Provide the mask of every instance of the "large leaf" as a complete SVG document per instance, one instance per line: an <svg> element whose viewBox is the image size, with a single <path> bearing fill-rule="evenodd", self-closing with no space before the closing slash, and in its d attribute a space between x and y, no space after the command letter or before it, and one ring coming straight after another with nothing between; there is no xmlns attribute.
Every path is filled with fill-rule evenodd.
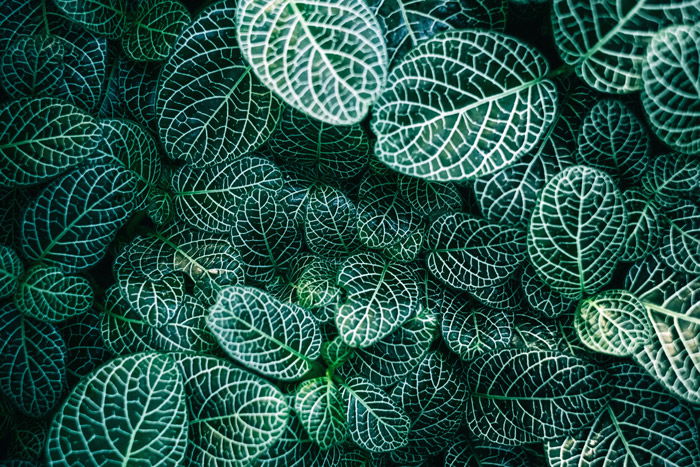
<svg viewBox="0 0 700 467"><path fill-rule="evenodd" d="M142 0L137 3L137 7L133 17L130 21L121 40L123 50L127 56L133 60L142 61L157 61L166 59L170 54L171 49L180 34L190 21L190 16L186 7L178 0Z"/></svg>
<svg viewBox="0 0 700 467"><path fill-rule="evenodd" d="M577 308L574 323L578 336L585 345L595 351L618 356L626 356L631 354L637 347L645 345L651 338L651 324L646 315L646 311L643 304L634 296L625 290L606 290L581 301Z"/></svg>
<svg viewBox="0 0 700 467"><path fill-rule="evenodd" d="M27 96L48 96L55 95L59 88L64 73L65 63L65 50L64 43L57 37L50 35L36 35L21 38L14 42L6 53L0 57L0 84L11 98L19 98Z"/></svg>
<svg viewBox="0 0 700 467"><path fill-rule="evenodd" d="M249 156L202 169L184 165L174 176L172 182L175 198L175 206L179 217L194 228L208 232L224 233L231 231L234 225L237 208L254 189L278 190L282 185L282 175L275 165L263 158L254 156Z"/></svg>
<svg viewBox="0 0 700 467"><path fill-rule="evenodd" d="M562 58L566 64L575 68L577 74L590 86L603 92L624 93L639 90L642 85L641 73L646 49L654 32L673 24L692 23L700 20L700 4L694 1L684 2L671 2L667 0L639 0L631 3L620 0L553 0L552 16L554 41Z"/></svg>
<svg viewBox="0 0 700 467"><path fill-rule="evenodd" d="M338 284L345 293L345 300L339 304L336 311L335 322L339 335L351 347L367 347L377 342L394 331L418 310L419 288L414 272L405 265L388 262L375 253L359 253L348 258L342 265L337 278Z"/></svg>
<svg viewBox="0 0 700 467"><path fill-rule="evenodd" d="M87 268L92 266L102 259L110 243L132 209L134 193L134 181L132 176L124 169L109 165L96 165L82 167L66 175L45 188L36 200L24 213L21 230L23 254L29 259L57 266L68 272Z"/></svg>
<svg viewBox="0 0 700 467"><path fill-rule="evenodd" d="M386 38L389 57L389 61L392 65L421 42L430 38L444 31L455 29L478 29L501 30L505 27L506 13L506 2L502 0L457 1L449 0L368 0L367 3L376 15Z"/></svg>
<svg viewBox="0 0 700 467"><path fill-rule="evenodd" d="M697 68L700 61L700 25L690 26L677 26L665 29L654 35L647 50L642 72L643 88L642 103L652 128L658 137L674 149L687 154L697 154L700 150L700 91L697 87L697 83L700 78ZM694 20L700 21L700 13Z"/></svg>
<svg viewBox="0 0 700 467"><path fill-rule="evenodd" d="M159 132L166 152L171 158L182 159L199 167L217 164L252 151L265 142L279 119L281 108L278 99L254 76L250 67L244 62L237 44L234 20L237 1L225 0L216 3L205 9L194 22L189 25L176 41L173 52L161 71L158 95Z"/></svg>
<svg viewBox="0 0 700 467"><path fill-rule="evenodd" d="M320 356L321 336L318 323L311 313L297 305L283 303L263 291L251 287L234 286L221 289L216 303L211 307L207 323L223 349L230 357L263 374L282 380L295 380L300 378L312 368L313 361Z"/></svg>
<svg viewBox="0 0 700 467"><path fill-rule="evenodd" d="M32 320L19 313L13 305L8 303L0 307L0 390L22 413L34 417L46 416L60 400L65 387L66 369L66 346L64 340L53 325Z"/></svg>
<svg viewBox="0 0 700 467"><path fill-rule="evenodd" d="M362 0L283 0L271 4L263 0L241 0L236 13L236 30L242 53L260 79L289 105L327 123L346 125L357 123L363 119L384 85L388 66L386 45L379 24L369 8Z"/></svg>
<svg viewBox="0 0 700 467"><path fill-rule="evenodd" d="M525 242L524 234L521 230L492 223L465 213L444 214L435 220L429 230L426 241L427 257L427 265L431 273L450 286L460 290L468 290L489 287L505 282L515 271L524 258Z"/></svg>
<svg viewBox="0 0 700 467"><path fill-rule="evenodd" d="M93 153L100 139L100 132L94 118L72 105L60 100L51 98L28 98L11 102L0 108L0 169L2 174L0 185L16 185L21 186L35 184L55 176L80 163Z"/></svg>
<svg viewBox="0 0 700 467"><path fill-rule="evenodd" d="M128 0L53 0L56 5L70 20L74 21L89 30L101 35L111 38L117 38L122 35L128 21L127 16L129 12L129 4Z"/></svg>
<svg viewBox="0 0 700 467"><path fill-rule="evenodd" d="M222 359L202 355L188 354L172 354L183 374L187 401L189 427L187 465L212 467L223 465L250 465L255 458L261 455L282 436L288 422L290 410L284 396L276 387L259 377L245 371Z"/></svg>
<svg viewBox="0 0 700 467"><path fill-rule="evenodd" d="M540 277L548 285L565 296L575 298L598 291L610 281L623 246L627 217L622 197L611 178L602 172L583 166L575 166L566 169L548 182L532 215L528 233L528 252L532 263Z"/></svg>
<svg viewBox="0 0 700 467"><path fill-rule="evenodd" d="M0 245L0 300L13 295L17 289L20 277L24 271L24 267L22 261L14 250L8 246Z"/></svg>
<svg viewBox="0 0 700 467"><path fill-rule="evenodd" d="M371 452L382 452L391 451L406 445L410 428L410 420L404 410L397 406L388 394L368 381L358 377L350 380L342 385L343 393L348 402L347 421L352 440L362 448Z"/></svg>
<svg viewBox="0 0 700 467"><path fill-rule="evenodd" d="M652 324L653 336L649 342L635 349L633 357L642 367L674 394L693 403L700 403L700 278L673 271L653 256L649 256L646 260L635 264L629 271L626 280L625 287L639 299L646 309L648 318Z"/></svg>
<svg viewBox="0 0 700 467"><path fill-rule="evenodd" d="M609 406L596 417L591 426L565 438L547 443L546 450L549 465L556 467L571 467L583 465L641 465L696 466L700 461L700 448L698 444L698 431L689 408L666 393L661 386L637 367L626 363L616 363L610 369L613 386Z"/></svg>
<svg viewBox="0 0 700 467"><path fill-rule="evenodd" d="M574 432L593 420L606 405L609 386L608 376L603 369L582 359L554 351L506 349L479 356L470 363L466 375L466 380L470 393L467 411L467 422L470 430L478 437L498 444L517 445L558 438Z"/></svg>
<svg viewBox="0 0 700 467"><path fill-rule="evenodd" d="M346 412L345 401L342 397L339 387L330 379L325 376L305 381L298 386L294 401L295 410L302 424L312 440L323 450L327 449L344 441L347 435Z"/></svg>
<svg viewBox="0 0 700 467"><path fill-rule="evenodd" d="M578 138L577 160L580 164L606 171L610 174L627 181L638 181L648 168L649 138L644 127L631 110L621 102L616 100L601 100L590 110L584 119Z"/></svg>
<svg viewBox="0 0 700 467"><path fill-rule="evenodd" d="M432 180L459 180L473 178L493 172L513 162L532 149L553 121L556 108L556 89L554 83L545 78L549 66L539 52L511 37L498 33L472 30L443 33L423 43L409 53L392 70L387 80L388 84L377 102L373 113L372 128L377 135L376 155L379 159L393 169L406 174Z"/></svg>
<svg viewBox="0 0 700 467"><path fill-rule="evenodd" d="M187 415L183 379L174 360L168 356L152 353L142 353L114 359L85 378L76 386L54 417L49 434L47 457L51 465L70 466L87 463L91 465L118 466L132 464L174 466L181 465L184 459L187 442Z"/></svg>
<svg viewBox="0 0 700 467"><path fill-rule="evenodd" d="M92 307L94 295L89 282L83 277L72 275L66 275L59 267L40 265L35 265L27 270L20 280L19 287L14 297L14 302L20 312L30 317L40 321L56 323L87 312Z"/></svg>

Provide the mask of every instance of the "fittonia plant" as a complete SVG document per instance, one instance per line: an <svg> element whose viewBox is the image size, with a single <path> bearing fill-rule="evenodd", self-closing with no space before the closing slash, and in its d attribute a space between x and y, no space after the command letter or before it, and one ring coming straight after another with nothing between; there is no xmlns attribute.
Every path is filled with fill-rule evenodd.
<svg viewBox="0 0 700 467"><path fill-rule="evenodd" d="M0 466L484 466L700 466L700 0L86 0L5 0L0 3Z"/></svg>

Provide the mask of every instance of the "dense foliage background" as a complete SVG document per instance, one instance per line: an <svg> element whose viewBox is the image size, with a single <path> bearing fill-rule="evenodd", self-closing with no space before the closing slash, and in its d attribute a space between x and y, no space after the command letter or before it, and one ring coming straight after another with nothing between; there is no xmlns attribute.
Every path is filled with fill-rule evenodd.
<svg viewBox="0 0 700 467"><path fill-rule="evenodd" d="M264 465L537 466L700 465L700 0L215 0L4 0L0 6L0 465Z"/></svg>

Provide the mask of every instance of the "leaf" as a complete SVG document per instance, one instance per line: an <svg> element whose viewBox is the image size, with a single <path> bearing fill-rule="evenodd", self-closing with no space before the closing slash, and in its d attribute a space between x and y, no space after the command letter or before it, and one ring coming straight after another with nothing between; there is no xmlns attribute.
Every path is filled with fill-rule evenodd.
<svg viewBox="0 0 700 467"><path fill-rule="evenodd" d="M225 162L255 150L269 137L280 117L281 107L277 98L256 78L251 69L243 60L242 52L237 44L234 17L237 3L233 0L224 0L208 7L184 30L175 43L172 53L161 71L157 105L159 134L166 153L173 159L182 159L198 168Z"/></svg>
<svg viewBox="0 0 700 467"><path fill-rule="evenodd" d="M579 302L576 312L574 323L578 336L585 345L595 351L617 356L628 356L638 347L647 343L651 337L651 324L647 318L644 306L635 296L624 290L606 290Z"/></svg>
<svg viewBox="0 0 700 467"><path fill-rule="evenodd" d="M24 267L22 262L18 255L10 246L0 245L0 299L3 299L12 296L16 291L19 284L19 277L24 273Z"/></svg>
<svg viewBox="0 0 700 467"><path fill-rule="evenodd" d="M663 212L669 224L668 228L663 236L660 252L664 260L672 269L691 274L700 274L700 206L689 201L683 201L673 208Z"/></svg>
<svg viewBox="0 0 700 467"><path fill-rule="evenodd" d="M429 271L443 282L459 290L470 290L489 287L505 282L515 271L524 258L525 237L521 230L492 223L465 213L444 214L435 220L430 227L427 235L426 244L427 256L426 261Z"/></svg>
<svg viewBox="0 0 700 467"><path fill-rule="evenodd" d="M266 190L255 190L242 200L233 220L232 242L240 253L246 275L250 280L260 283L265 283L271 280L275 274L283 274L290 268L290 263L302 247L302 233L289 215L285 206L276 193Z"/></svg>
<svg viewBox="0 0 700 467"><path fill-rule="evenodd" d="M360 447L371 452L388 452L402 447L407 444L410 427L410 420L404 411L396 405L384 391L362 378L357 377L346 382L342 387L344 397L348 400L347 419L351 439Z"/></svg>
<svg viewBox="0 0 700 467"><path fill-rule="evenodd" d="M430 312L421 312L408 320L393 332L367 348L353 349L352 353L343 356L341 352L347 352L351 349L343 348L337 349L335 355L331 357L339 375L344 378L350 378L354 376L362 376L372 383L384 388L392 385L402 380L410 375L420 363L437 337L438 317Z"/></svg>
<svg viewBox="0 0 700 467"><path fill-rule="evenodd" d="M624 180L635 182L639 180L649 167L649 137L641 123L630 109L620 101L607 99L597 102L584 118L578 138L578 144L577 163L605 171Z"/></svg>
<svg viewBox="0 0 700 467"><path fill-rule="evenodd" d="M435 182L413 177L404 176L399 178L399 187L402 197L407 201L411 208L419 213L423 216L434 216L444 212L461 210L463 202L462 197L456 184Z"/></svg>
<svg viewBox="0 0 700 467"><path fill-rule="evenodd" d="M277 191L282 187L282 175L277 167L265 159L253 155L226 163L201 169L190 166L183 166L173 177L172 183L176 210L179 218L195 228L206 232L227 233L233 229L237 207L254 189Z"/></svg>
<svg viewBox="0 0 700 467"><path fill-rule="evenodd" d="M312 440L323 450L342 443L347 436L346 413L346 407L339 388L329 379L325 377L319 377L302 382L297 389L294 401L294 408L302 424Z"/></svg>
<svg viewBox="0 0 700 467"><path fill-rule="evenodd" d="M509 36L498 33L472 30L445 32L421 44L409 53L390 72L386 87L375 105L371 125L377 137L376 154L379 160L398 172L422 178L441 181L470 179L494 172L518 159L533 148L553 121L556 110L556 89L554 83L546 79L548 66L543 56L534 49Z"/></svg>
<svg viewBox="0 0 700 467"><path fill-rule="evenodd" d="M19 287L14 297L14 304L20 312L31 318L44 322L55 323L80 315L88 311L93 306L94 293L90 283L83 277L72 275L67 275L58 267L42 265L38 264L28 269L20 279Z"/></svg>
<svg viewBox="0 0 700 467"><path fill-rule="evenodd" d="M572 433L592 421L605 406L608 397L609 381L606 372L601 368L584 360L555 351L506 349L480 355L472 361L467 370L466 381L471 395L467 407L467 423L470 430L480 438L494 443L508 445L519 445L558 438Z"/></svg>
<svg viewBox="0 0 700 467"><path fill-rule="evenodd" d="M102 138L96 152L92 157L92 160L102 164L112 164L121 166L130 171L135 178L136 188L136 210L143 209L147 201L149 190L159 182L161 175L161 162L157 143L154 137L142 126L128 120L116 119L104 119L99 122Z"/></svg>
<svg viewBox="0 0 700 467"><path fill-rule="evenodd" d="M575 166L566 169L550 180L543 191L539 203L532 215L528 233L528 251L530 259L541 280L553 289L566 297L577 299L586 294L596 293L610 281L623 246L627 217L622 197L611 178L602 172L583 166Z"/></svg>
<svg viewBox="0 0 700 467"><path fill-rule="evenodd" d="M634 264L628 272L625 282L625 288L635 295L645 307L653 330L652 339L645 345L636 348L633 355L636 362L661 383L673 394L692 403L700 403L700 361L698 354L700 347L700 277L689 277L682 273L674 272L652 255L645 260Z"/></svg>
<svg viewBox="0 0 700 467"><path fill-rule="evenodd" d="M403 323L413 316L418 307L419 291L417 281L412 270L404 265L385 261L378 254L368 252L354 255L344 261L338 274L337 282L346 295L344 301L340 303L336 310L335 323L339 334L345 343L352 347L369 347L394 331Z"/></svg>
<svg viewBox="0 0 700 467"><path fill-rule="evenodd" d="M14 42L0 59L0 84L10 97L16 99L28 96L51 96L56 94L63 78L65 63L64 64L65 48L61 40L51 35L36 35L20 38Z"/></svg>
<svg viewBox="0 0 700 467"><path fill-rule="evenodd" d="M681 199L696 199L700 194L700 160L692 156L673 153L658 156L653 159L652 163L641 182L641 187L652 199L663 207L673 207Z"/></svg>
<svg viewBox="0 0 700 467"><path fill-rule="evenodd" d="M186 7L178 0L147 0L138 2L134 16L129 22L125 29L124 35L121 39L122 48L129 59L137 61L158 61L167 59L176 40L180 34L190 22L190 16Z"/></svg>
<svg viewBox="0 0 700 467"><path fill-rule="evenodd" d="M25 317L17 311L13 304L8 303L0 307L0 390L23 414L33 417L41 417L49 414L62 397L66 378L66 346L64 340L53 325L32 320Z"/></svg>
<svg viewBox="0 0 700 467"><path fill-rule="evenodd" d="M68 383L71 388L82 378L109 360L112 356L105 346L100 331L100 315L93 309L82 315L59 324L59 330L65 341L67 348L66 363L67 369Z"/></svg>
<svg viewBox="0 0 700 467"><path fill-rule="evenodd" d="M309 256L308 259L299 261L304 265L294 265L292 276L292 283L297 302L304 308L312 310L327 306L333 306L340 300L341 292L335 281L339 265L336 261L326 259L321 257Z"/></svg>
<svg viewBox="0 0 700 467"><path fill-rule="evenodd" d="M223 359L201 355L181 353L172 355L183 375L188 411L189 427L187 465L245 465L262 455L282 436L290 417L289 408L282 393L273 385L261 378L237 367Z"/></svg>
<svg viewBox="0 0 700 467"><path fill-rule="evenodd" d="M485 29L502 31L505 25L506 15L506 3L502 0L482 0L471 2L458 2L447 0L370 0L366 2L377 18L386 38L390 64L394 64L402 57L421 42L430 38L442 32L457 29Z"/></svg>
<svg viewBox="0 0 700 467"><path fill-rule="evenodd" d="M136 271L128 268L121 268L117 273L117 282L120 292L136 315L150 326L159 327L172 320L183 301L185 293L185 282L182 276L177 274L168 274L157 280L150 280Z"/></svg>
<svg viewBox="0 0 700 467"><path fill-rule="evenodd" d="M319 255L334 257L347 255L356 252L361 246L358 236L357 219L357 208L351 199L339 190L327 185L322 185L311 190L305 203L304 224L304 232L307 247L313 252Z"/></svg>
<svg viewBox="0 0 700 467"><path fill-rule="evenodd" d="M320 356L321 336L318 323L310 312L296 305L281 302L263 291L251 287L233 286L222 289L215 304L211 307L207 324L223 349L230 357L263 374L282 380L296 380L305 375L312 367L312 362Z"/></svg>
<svg viewBox="0 0 700 467"><path fill-rule="evenodd" d="M642 87L641 73L646 49L654 32L671 25L696 22L700 15L700 6L694 2L682 3L653 0L643 0L627 3L616 0L584 1L575 0L554 0L552 10L552 24L555 42L560 56L567 65L575 68L577 74L590 86L602 92L615 93L626 93L638 90Z"/></svg>
<svg viewBox="0 0 700 467"><path fill-rule="evenodd" d="M187 415L183 379L173 359L166 355L151 353L140 353L112 360L79 382L54 417L51 425L46 453L51 465L69 466L89 462L99 465L155 464L167 466L181 465L184 459L187 442Z"/></svg>
<svg viewBox="0 0 700 467"><path fill-rule="evenodd" d="M291 417L282 436L273 443L268 450L256 458L256 465L263 467L302 467L318 465L326 465L330 466L341 465L340 460L341 449L331 448L325 451L321 451L316 444L309 439L297 417Z"/></svg>
<svg viewBox="0 0 700 467"><path fill-rule="evenodd" d="M281 160L286 160L323 179L334 182L338 179L350 179L360 174L367 165L370 149L367 133L360 125L339 126L316 120L288 106L283 113L277 129L273 134L267 144L273 154Z"/></svg>
<svg viewBox="0 0 700 467"><path fill-rule="evenodd" d="M418 447L422 452L436 454L457 433L462 422L467 398L466 387L455 368L441 353L429 352L423 359L414 372L394 387L390 396L407 414L411 420L408 446Z"/></svg>
<svg viewBox="0 0 700 467"><path fill-rule="evenodd" d="M652 465L657 463L676 466L695 466L700 460L697 430L689 408L668 395L661 386L637 367L627 363L616 363L610 369L613 385L609 406L596 417L591 426L560 440L547 443L545 447L549 465L560 467L580 465L584 463L607 465Z"/></svg>
<svg viewBox="0 0 700 467"><path fill-rule="evenodd" d="M133 177L124 169L108 165L83 166L44 188L35 201L24 213L21 229L22 243L22 252L30 260L57 266L67 272L85 269L94 265L101 260L118 230L131 212L134 193Z"/></svg>
<svg viewBox="0 0 700 467"><path fill-rule="evenodd" d="M457 442L451 445L445 455L445 467L455 467L469 465L475 465L487 467L494 466L523 467L527 467L531 465L525 454L525 451L520 446L505 446L477 440L470 440L465 437L459 437Z"/></svg>
<svg viewBox="0 0 700 467"><path fill-rule="evenodd" d="M700 102L700 93L696 85L700 76L695 68L700 60L700 27L696 24L692 26L674 26L660 31L653 36L646 51L646 59L642 64L641 77L643 82L642 103L652 129L659 138L675 150L688 154L697 154L700 150L700 114L697 109ZM694 21L700 20L700 14L696 14Z"/></svg>
<svg viewBox="0 0 700 467"><path fill-rule="evenodd" d="M271 4L262 0L245 0L239 3L236 13L236 33L243 55L261 81L290 106L326 123L341 125L355 124L363 119L376 99L386 79L388 64L386 46L379 24L367 5L362 0L345 0L308 2L297 0L284 0ZM270 37L276 38L272 44L268 42Z"/></svg>
<svg viewBox="0 0 700 467"><path fill-rule="evenodd" d="M36 184L53 177L80 163L93 153L97 146L100 138L99 127L91 116L74 106L58 99L48 98L28 98L11 102L0 107L0 166L2 173L0 185L21 186Z"/></svg>
<svg viewBox="0 0 700 467"><path fill-rule="evenodd" d="M653 200L649 198L648 194L637 188L633 188L622 192L624 203L628 216L624 247L620 257L620 261L634 261L645 258L659 244L660 238L660 219L658 209Z"/></svg>
<svg viewBox="0 0 700 467"><path fill-rule="evenodd" d="M99 0L54 0L55 5L71 20L91 31L109 38L119 38L123 33L128 22L127 15L129 12L129 7L128 0L110 0L106 2Z"/></svg>
<svg viewBox="0 0 700 467"><path fill-rule="evenodd" d="M118 86L121 93L121 98L124 102L124 106L136 121L147 126L151 129L158 130L158 112L156 108L158 78L161 67L154 63L134 62L127 60L121 60L118 65Z"/></svg>
<svg viewBox="0 0 700 467"><path fill-rule="evenodd" d="M515 272L507 281L503 283L488 287L471 289L468 294L483 306L497 310L502 310L508 312L521 310L524 299L521 289L518 272Z"/></svg>
<svg viewBox="0 0 700 467"><path fill-rule="evenodd" d="M441 331L443 339L447 346L463 360L470 360L483 353L507 347L510 343L513 332L513 313L502 310L495 310L476 305L463 294L450 294L445 302L442 312Z"/></svg>

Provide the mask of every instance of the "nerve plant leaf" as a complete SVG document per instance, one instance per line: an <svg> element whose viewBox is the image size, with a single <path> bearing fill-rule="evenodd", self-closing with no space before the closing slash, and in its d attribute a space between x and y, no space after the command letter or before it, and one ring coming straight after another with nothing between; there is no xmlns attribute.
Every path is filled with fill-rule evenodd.
<svg viewBox="0 0 700 467"><path fill-rule="evenodd" d="M18 287L20 277L24 271L23 263L17 254L10 246L0 245L0 298L4 299L5 298L13 295Z"/></svg>
<svg viewBox="0 0 700 467"><path fill-rule="evenodd" d="M386 45L378 22L363 0L314 1L284 0L270 4L263 0L244 0L239 3L236 13L236 33L243 55L261 81L291 106L321 121L338 125L348 125L360 122L366 115L385 82L388 66ZM276 37L271 43L270 37Z"/></svg>
<svg viewBox="0 0 700 467"><path fill-rule="evenodd" d="M178 0L143 0L137 3L136 11L125 29L124 35L121 40L122 46L128 57L137 61L159 61L168 58L172 47L180 34L190 21L190 16L185 6Z"/></svg>
<svg viewBox="0 0 700 467"><path fill-rule="evenodd" d="M36 35L21 38L14 42L4 55L0 56L0 84L9 96L16 99L31 96L51 96L57 94L64 73L66 53L64 43L57 37L50 35Z"/></svg>
<svg viewBox="0 0 700 467"><path fill-rule="evenodd" d="M340 390L331 379L323 377L308 380L300 384L297 389L294 401L295 410L304 428L312 440L324 450L343 442L347 435L346 410L346 402L343 398Z"/></svg>

